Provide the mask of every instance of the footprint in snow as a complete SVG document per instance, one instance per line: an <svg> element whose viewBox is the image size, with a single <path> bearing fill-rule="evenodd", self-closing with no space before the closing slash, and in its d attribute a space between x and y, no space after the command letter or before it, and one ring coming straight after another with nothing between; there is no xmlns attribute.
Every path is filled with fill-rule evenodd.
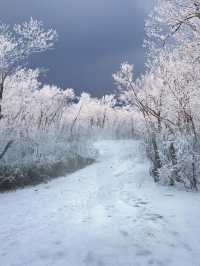
<svg viewBox="0 0 200 266"><path fill-rule="evenodd" d="M139 198L137 199L136 200L137 204L144 205L146 205L150 203L140 198Z"/></svg>
<svg viewBox="0 0 200 266"><path fill-rule="evenodd" d="M164 266L163 262L159 260L155 259L151 259L148 261L148 265L162 266ZM165 265L167 265L166 263Z"/></svg>
<svg viewBox="0 0 200 266"><path fill-rule="evenodd" d="M145 219L153 221L162 220L164 217L163 216L159 214L154 214L148 213L146 214L147 218Z"/></svg>
<svg viewBox="0 0 200 266"><path fill-rule="evenodd" d="M142 207L138 204L135 204L134 207L138 208Z"/></svg>
<svg viewBox="0 0 200 266"><path fill-rule="evenodd" d="M152 255L152 252L148 250L143 249L139 250L136 254L138 256L143 256L141 257L145 256L144 257Z"/></svg>
<svg viewBox="0 0 200 266"><path fill-rule="evenodd" d="M104 263L99 259L97 258L99 257L94 256L96 255L92 253L94 252L88 252L88 253L83 261L84 262L86 266L104 266Z"/></svg>
<svg viewBox="0 0 200 266"><path fill-rule="evenodd" d="M58 246L62 244L62 242L58 240L58 241L53 242L54 245Z"/></svg>
<svg viewBox="0 0 200 266"><path fill-rule="evenodd" d="M123 230L121 230L120 233L123 237L128 237L129 235L129 233Z"/></svg>

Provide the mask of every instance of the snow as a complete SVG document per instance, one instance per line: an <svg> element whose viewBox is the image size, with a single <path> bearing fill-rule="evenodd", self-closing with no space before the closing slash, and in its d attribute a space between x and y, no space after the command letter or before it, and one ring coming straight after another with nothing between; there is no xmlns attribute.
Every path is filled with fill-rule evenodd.
<svg viewBox="0 0 200 266"><path fill-rule="evenodd" d="M139 141L101 141L95 144L99 152L99 158L96 163L71 175L54 180L49 183L9 193L0 194L0 265L5 266L144 266L148 265L169 266L200 266L200 213L199 209L200 193L178 191L174 188L164 187L154 184L149 174L149 161L141 154Z"/></svg>

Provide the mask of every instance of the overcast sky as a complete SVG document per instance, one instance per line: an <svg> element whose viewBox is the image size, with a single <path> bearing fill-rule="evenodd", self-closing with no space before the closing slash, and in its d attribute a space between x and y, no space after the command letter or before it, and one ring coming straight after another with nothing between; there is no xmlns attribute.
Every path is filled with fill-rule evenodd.
<svg viewBox="0 0 200 266"><path fill-rule="evenodd" d="M137 75L143 71L144 59L144 52L142 47L142 43L144 38L144 20L151 6L151 0L0 0L0 17L3 22L11 24L21 22L32 17L43 21L46 26L55 28L59 35L59 40L54 50L41 55L34 56L29 64L34 67L42 67L49 69L45 78L45 82L64 87L62 88L73 87L78 93L85 89L94 95L100 95L111 92L116 89L112 81L112 73L118 69L120 64L124 61L128 61L135 64Z"/></svg>

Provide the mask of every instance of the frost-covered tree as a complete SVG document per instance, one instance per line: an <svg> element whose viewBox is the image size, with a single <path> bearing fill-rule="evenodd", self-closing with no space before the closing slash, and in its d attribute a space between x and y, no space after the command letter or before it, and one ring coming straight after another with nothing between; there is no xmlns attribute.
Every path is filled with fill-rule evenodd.
<svg viewBox="0 0 200 266"><path fill-rule="evenodd" d="M8 25L4 24L0 24L0 121L3 117L4 113L2 110L4 92L5 88L5 84L8 77L12 75L21 68L31 54L45 51L52 48L57 38L57 34L55 30L45 30L41 21L38 21L31 18L29 22L26 22L22 24L15 25L12 28ZM4 145L4 150L0 153L0 159L2 159L14 141L10 140ZM19 98L20 104L25 97L22 92L21 98ZM30 89L33 89L32 84L31 84ZM18 102L15 103L17 106ZM22 108L23 104L22 103L21 108Z"/></svg>
<svg viewBox="0 0 200 266"><path fill-rule="evenodd" d="M142 120L146 128L144 137L146 141L148 154L152 161L153 166L152 171L155 181L167 182L172 185L176 183L182 183L186 186L191 188L196 189L200 183L199 176L200 171L199 152L200 143L199 139L200 133L199 115L200 111L199 99L200 75L199 44L200 37L199 32L200 27L199 6L199 1L185 0L156 0L154 9L146 22L147 39L145 43L149 60L148 61L146 74L136 81L133 77L133 66L126 63L122 64L120 71L113 76L115 81L120 89L121 97L137 111L142 114L143 118Z"/></svg>
<svg viewBox="0 0 200 266"><path fill-rule="evenodd" d="M164 116L172 123L165 123L165 131L160 133L160 152L163 156L163 165L161 172L165 169L166 176L170 178L170 182L179 181L186 183L189 181L191 188L197 188L199 182L198 178L199 172L199 155L198 151L199 147L199 89L200 81L199 77L200 63L199 59L200 27L200 0L171 0L167 1L161 0L156 0L154 9L148 19L146 25L147 39L145 43L148 49L149 61L148 63L149 71L153 72L157 78L160 72L165 94ZM168 149L164 149L166 140L169 142ZM171 158L172 168L170 165L168 158ZM170 174L169 169L172 169Z"/></svg>
<svg viewBox="0 0 200 266"><path fill-rule="evenodd" d="M154 0L154 7L148 18L146 22L146 33L147 37L145 41L145 45L148 51L148 56L155 59L155 57L159 51L164 49L169 49L173 47L178 44L179 45L183 43L189 48L193 50L199 51L200 35L200 0Z"/></svg>
<svg viewBox="0 0 200 266"><path fill-rule="evenodd" d="M57 38L57 34L55 30L51 29L45 30L41 21L35 20L31 18L29 22L26 22L21 24L15 25L12 28L8 25L4 24L0 24L0 119L2 116L2 110L1 102L3 97L4 87L5 81L7 77L21 67L23 63L27 60L30 55L34 53L43 52L49 49L53 48L55 42Z"/></svg>

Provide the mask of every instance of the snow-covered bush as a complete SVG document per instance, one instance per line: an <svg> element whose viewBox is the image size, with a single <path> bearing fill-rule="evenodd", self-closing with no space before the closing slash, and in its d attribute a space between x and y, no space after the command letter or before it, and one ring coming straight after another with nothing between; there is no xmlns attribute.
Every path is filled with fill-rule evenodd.
<svg viewBox="0 0 200 266"><path fill-rule="evenodd" d="M94 152L88 142L84 141L79 137L74 136L72 140L69 129L71 121L67 121L65 115L74 101L75 97L74 93L72 89L62 90L54 86L41 85L38 80L39 74L39 70L28 70L22 69L8 77L4 85L4 96L2 102L2 106L4 111L4 115L0 121L1 125L0 134L0 147L6 147L9 143L9 147L3 155L0 162L1 174L4 178L4 173L10 175L17 170L17 175L25 175L31 169L36 168L41 169L41 167L48 168L59 163L69 160L78 160L80 164L87 163L87 158L94 158ZM39 171L35 173L39 176ZM66 165L68 168L72 166ZM69 162L72 165L72 161Z"/></svg>

